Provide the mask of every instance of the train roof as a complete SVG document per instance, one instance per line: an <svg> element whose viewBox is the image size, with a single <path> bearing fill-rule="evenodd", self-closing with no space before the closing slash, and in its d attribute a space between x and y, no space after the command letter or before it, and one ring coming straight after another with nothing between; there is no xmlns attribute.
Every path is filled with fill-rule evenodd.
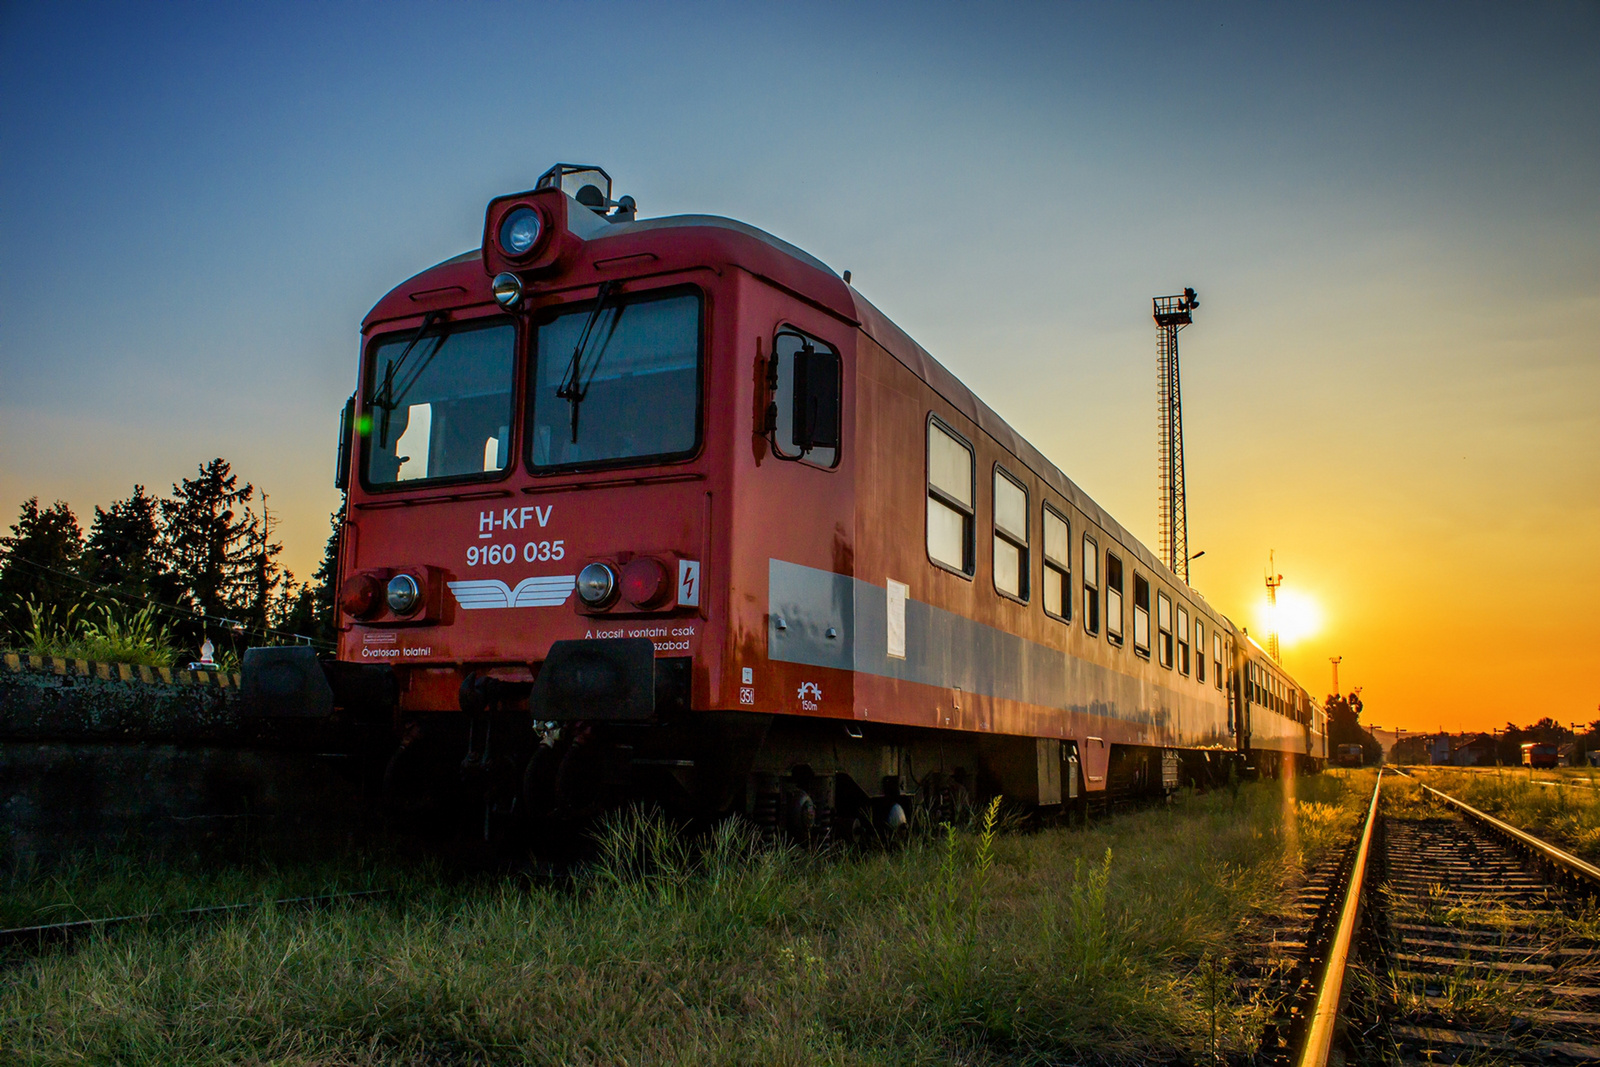
<svg viewBox="0 0 1600 1067"><path fill-rule="evenodd" d="M611 222L596 217L574 199L571 218L583 220L587 245L648 243L652 237L693 234L698 244L726 255L728 261L772 281L859 328L1062 497L1118 541L1142 567L1239 631L1196 590L1182 582L1136 538L949 370L828 265L797 246L749 224L721 216L690 214ZM364 328L386 319L417 314L419 297L470 281L470 290L482 289L487 300L488 278L482 274L482 250L476 247L433 266L396 287L372 308L363 323ZM751 266L751 254L761 261Z"/></svg>

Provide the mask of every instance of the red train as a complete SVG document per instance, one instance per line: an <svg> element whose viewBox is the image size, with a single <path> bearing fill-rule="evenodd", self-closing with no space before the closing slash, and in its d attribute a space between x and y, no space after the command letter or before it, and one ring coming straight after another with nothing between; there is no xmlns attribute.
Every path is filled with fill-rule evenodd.
<svg viewBox="0 0 1600 1067"><path fill-rule="evenodd" d="M537 821L576 821L634 797L708 817L735 810L800 834L898 824L919 806L937 817L994 792L1049 808L1224 775L1233 760L1271 772L1317 766L1327 756L1323 713L1286 673L841 277L798 248L737 220L695 215L641 219L600 168L557 165L532 189L488 204L481 246L420 273L386 295L365 318L358 389L345 410L337 477L349 495L341 545L338 661L318 665L305 650L250 650L246 692L263 713L375 713L393 728L384 786L395 805L447 797Z"/></svg>

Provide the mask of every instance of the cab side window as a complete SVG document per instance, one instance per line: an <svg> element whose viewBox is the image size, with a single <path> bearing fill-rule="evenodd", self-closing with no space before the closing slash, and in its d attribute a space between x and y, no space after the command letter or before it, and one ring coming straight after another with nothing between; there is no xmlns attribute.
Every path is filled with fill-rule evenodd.
<svg viewBox="0 0 1600 1067"><path fill-rule="evenodd" d="M842 404L842 362L836 348L824 341L787 326L780 329L774 337L772 355L768 365L768 387L771 398L766 415L767 431L775 456L796 461L827 469L837 466L841 442Z"/></svg>
<svg viewBox="0 0 1600 1067"><path fill-rule="evenodd" d="M930 417L928 424L926 531L928 556L937 564L970 577L975 571L974 519L975 473L973 452L970 446L936 419Z"/></svg>

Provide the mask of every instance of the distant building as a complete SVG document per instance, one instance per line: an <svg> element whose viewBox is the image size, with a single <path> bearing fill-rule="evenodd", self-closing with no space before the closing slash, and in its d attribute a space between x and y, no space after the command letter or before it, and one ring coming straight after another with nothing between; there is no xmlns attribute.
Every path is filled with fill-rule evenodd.
<svg viewBox="0 0 1600 1067"><path fill-rule="evenodd" d="M1495 740L1491 735L1480 733L1468 739L1462 740L1455 745L1451 754L1450 763L1459 766L1481 766L1494 764L1496 756L1496 747Z"/></svg>
<svg viewBox="0 0 1600 1067"><path fill-rule="evenodd" d="M1430 736L1426 740L1427 749L1430 764L1437 765L1446 765L1451 763L1451 738L1448 732Z"/></svg>

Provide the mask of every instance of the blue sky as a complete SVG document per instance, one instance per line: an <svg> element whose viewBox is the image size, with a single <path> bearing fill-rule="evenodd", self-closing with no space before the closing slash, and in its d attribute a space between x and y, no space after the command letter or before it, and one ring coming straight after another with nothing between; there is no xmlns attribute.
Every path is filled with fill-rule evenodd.
<svg viewBox="0 0 1600 1067"><path fill-rule="evenodd" d="M476 244L487 199L526 186L557 159L602 163L648 215L692 211L731 215L775 232L835 266L1139 534L1155 531L1154 339L1148 297L1196 285L1203 308L1183 340L1192 537L1199 588L1249 622L1267 555L1325 609L1329 625L1288 661L1308 673L1337 651L1396 707L1470 706L1495 715L1529 671L1551 679L1548 699L1577 716L1600 700L1600 628L1570 594L1599 600L1600 360L1592 324L1600 305L1600 11L1596 5L896 5L616 4L10 5L0 10L0 507L61 496L84 515L141 482L159 490L219 453L272 495L291 568L306 575L326 533L336 412L352 386L359 319L381 294L413 272ZM1562 560L1562 592L1533 581L1510 609L1522 650L1490 684L1457 679L1443 698L1413 664L1483 640L1462 575L1491 561Z"/></svg>

